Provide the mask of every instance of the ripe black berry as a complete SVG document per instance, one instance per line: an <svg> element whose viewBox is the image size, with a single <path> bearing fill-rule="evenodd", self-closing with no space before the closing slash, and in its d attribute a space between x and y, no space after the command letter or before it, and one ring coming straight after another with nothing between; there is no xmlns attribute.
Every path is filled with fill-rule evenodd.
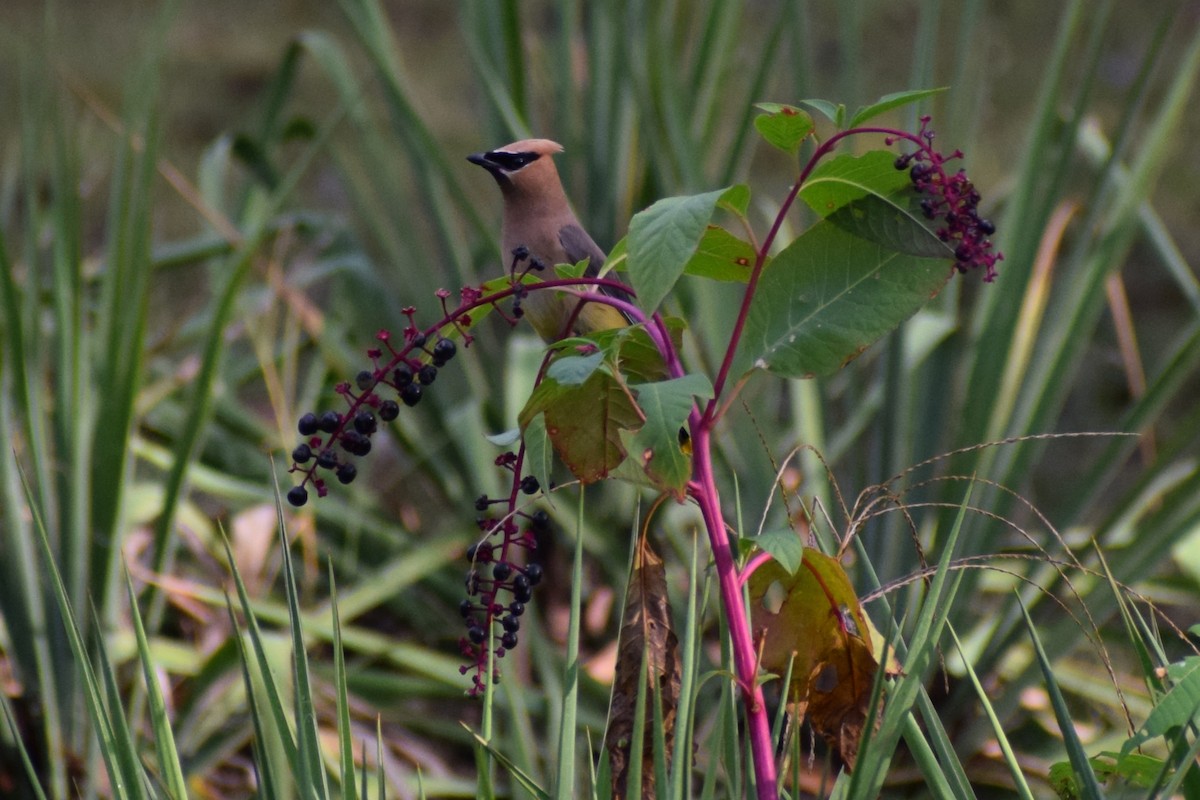
<svg viewBox="0 0 1200 800"><path fill-rule="evenodd" d="M304 436L310 436L316 433L319 425L317 416L313 413L309 412L304 414L298 421L298 429L300 434Z"/></svg>
<svg viewBox="0 0 1200 800"><path fill-rule="evenodd" d="M366 391L372 388L375 382L373 373L367 370L363 370L358 372L355 379L356 386L362 391Z"/></svg>
<svg viewBox="0 0 1200 800"><path fill-rule="evenodd" d="M539 490L540 486L537 478L532 475L528 475L523 477L520 484L521 491L527 494L534 494Z"/></svg>
<svg viewBox="0 0 1200 800"><path fill-rule="evenodd" d="M512 615L504 617L501 621L504 629L509 632L517 632L520 627L520 622L518 618Z"/></svg>
<svg viewBox="0 0 1200 800"><path fill-rule="evenodd" d="M512 632L506 632L501 638L501 643L504 648L510 650L516 647L518 640L516 633Z"/></svg>
<svg viewBox="0 0 1200 800"><path fill-rule="evenodd" d="M486 632L481 628L477 626L473 626L468 629L468 637L474 644L482 644L486 638Z"/></svg>
<svg viewBox="0 0 1200 800"><path fill-rule="evenodd" d="M397 418L399 413L399 406L395 401L387 400L381 403L379 409L379 418L386 422L389 422Z"/></svg>
<svg viewBox="0 0 1200 800"><path fill-rule="evenodd" d="M343 484L349 484L355 479L357 472L355 465L351 463L344 463L337 468L336 473L338 480Z"/></svg>
<svg viewBox="0 0 1200 800"><path fill-rule="evenodd" d="M435 344L433 350L433 355L434 363L441 367L455 356L457 348L455 344L452 340L445 338L439 338Z"/></svg>
<svg viewBox="0 0 1200 800"><path fill-rule="evenodd" d="M476 562L474 561L486 562L491 560L491 545L485 542L470 545L466 551L466 557L469 562Z"/></svg>
<svg viewBox="0 0 1200 800"><path fill-rule="evenodd" d="M420 384L411 382L404 386L400 393L401 400L409 407L413 407L420 401L422 394L422 388Z"/></svg>
<svg viewBox="0 0 1200 800"><path fill-rule="evenodd" d="M287 496L288 501L292 506L299 507L303 506L307 502L308 494L304 487L300 486L295 486L288 491Z"/></svg>
<svg viewBox="0 0 1200 800"><path fill-rule="evenodd" d="M426 385L432 384L436 379L438 371L436 366L432 364L426 364L421 367L418 374L418 378L421 384Z"/></svg>
<svg viewBox="0 0 1200 800"><path fill-rule="evenodd" d="M331 449L327 449L320 452L317 456L317 462L318 466L328 469L333 468L338 463L336 454Z"/></svg>
<svg viewBox="0 0 1200 800"><path fill-rule="evenodd" d="M341 438L341 446L348 452L354 455L363 456L370 452L371 447L370 440L362 434L356 431L346 431Z"/></svg>
<svg viewBox="0 0 1200 800"><path fill-rule="evenodd" d="M493 576L496 580L503 581L507 579L512 574L512 568L509 563L503 561L496 563L493 569Z"/></svg>
<svg viewBox="0 0 1200 800"><path fill-rule="evenodd" d="M370 411L362 410L355 415L354 422L354 427L357 432L365 435L369 435L375 432L377 428L376 418Z"/></svg>
<svg viewBox="0 0 1200 800"><path fill-rule="evenodd" d="M463 599L460 603L459 610L462 617L466 618L473 612L474 607L471 601L467 599Z"/></svg>
<svg viewBox="0 0 1200 800"><path fill-rule="evenodd" d="M991 235L995 233L995 225L990 220L982 218L978 220L977 225L979 231L985 235Z"/></svg>
<svg viewBox="0 0 1200 800"><path fill-rule="evenodd" d="M541 565L535 563L527 566L524 571L524 575L528 580L531 586L536 585L541 581L544 573Z"/></svg>
<svg viewBox="0 0 1200 800"><path fill-rule="evenodd" d="M401 363L393 372L393 380L397 388L403 388L411 383L413 379L413 375L411 367L405 363Z"/></svg>
<svg viewBox="0 0 1200 800"><path fill-rule="evenodd" d="M312 456L311 448L307 444L301 443L292 452L292 459L295 463L300 464L306 463Z"/></svg>
<svg viewBox="0 0 1200 800"><path fill-rule="evenodd" d="M525 607L523 603L514 601L507 607L513 616L518 617L524 613Z"/></svg>
<svg viewBox="0 0 1200 800"><path fill-rule="evenodd" d="M542 534L549 532L550 526L550 519L548 513L544 510L537 510L531 516L531 527L535 533Z"/></svg>
<svg viewBox="0 0 1200 800"><path fill-rule="evenodd" d="M341 415L333 411L327 411L319 417L318 424L319 429L327 433L332 433L336 431L342 420Z"/></svg>
<svg viewBox="0 0 1200 800"><path fill-rule="evenodd" d="M486 511L490 503L488 496L485 494L478 497L475 502L475 509L479 511Z"/></svg>

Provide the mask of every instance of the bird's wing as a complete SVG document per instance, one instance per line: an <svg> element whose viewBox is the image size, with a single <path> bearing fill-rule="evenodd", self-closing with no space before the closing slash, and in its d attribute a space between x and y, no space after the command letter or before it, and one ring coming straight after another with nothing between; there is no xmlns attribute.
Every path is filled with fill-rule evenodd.
<svg viewBox="0 0 1200 800"><path fill-rule="evenodd" d="M586 277L596 277L607 258L605 254L584 229L577 224L568 224L559 229L559 240L570 263L574 264L586 259L590 259L585 272ZM599 288L602 293L633 304L633 297L627 292L607 286Z"/></svg>
<svg viewBox="0 0 1200 800"><path fill-rule="evenodd" d="M596 277L606 258L605 254L584 229L576 224L568 224L559 229L559 240L570 264L574 264L589 258L589 263L585 273L589 277Z"/></svg>

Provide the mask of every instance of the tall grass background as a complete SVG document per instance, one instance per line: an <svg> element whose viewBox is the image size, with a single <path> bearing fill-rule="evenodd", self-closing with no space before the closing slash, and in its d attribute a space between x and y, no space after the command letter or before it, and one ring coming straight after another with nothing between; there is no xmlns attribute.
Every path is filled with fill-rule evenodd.
<svg viewBox="0 0 1200 800"><path fill-rule="evenodd" d="M719 444L742 519L787 524L776 473L797 445L784 481L810 504L823 545L856 530L854 574L879 629L912 645L944 613L948 633L929 643L853 783L821 776L821 763L787 790L871 796L885 779L890 796L1045 796L1051 764L1072 759L1088 793L1086 755L1119 749L1168 688L1154 669L1185 656L1199 588L1200 302L1195 82L1200 70L1200 18L1194 3L1168 3L1148 14L1121 2L1044 4L676 2L395 4L345 0L260 11L126 3L120 25L96 10L20 3L7 38L0 172L0 493L0 672L6 724L0 726L0 789L17 797L239 797L468 796L590 793L607 705L603 652L620 618L603 604L621 598L637 493L626 486L593 487L582 501L560 494L550 509L562 534L545 555L551 578L489 704L465 699L456 656L465 547L474 535L473 497L500 488L485 434L512 427L541 350L529 335L494 327L400 420L363 480L297 512L277 507L299 414L334 405L333 385L357 372L379 327L400 328L405 305L434 314L434 292L498 274L498 196L463 155L532 134L561 140L567 189L597 241L611 247L633 213L657 198L750 180L764 220L793 173L752 134L753 102L823 97L853 106L905 87L950 86L927 110L946 149L962 148L1006 256L993 287L959 280L899 331L829 381L753 381ZM673 596L689 649L695 773L675 759L673 797L743 794L734 694L720 673L719 623L686 507L663 518ZM685 350L694 365L711 364L730 322L729 287L694 284L671 301L692 326ZM946 554L952 531L959 564L941 606L929 602L926 566ZM1146 797L1187 783L1182 770L1166 770L1140 789ZM224 67L206 37L242 27ZM1165 763L1185 765L1196 736L1185 729ZM807 743L799 736L790 768L807 773Z"/></svg>

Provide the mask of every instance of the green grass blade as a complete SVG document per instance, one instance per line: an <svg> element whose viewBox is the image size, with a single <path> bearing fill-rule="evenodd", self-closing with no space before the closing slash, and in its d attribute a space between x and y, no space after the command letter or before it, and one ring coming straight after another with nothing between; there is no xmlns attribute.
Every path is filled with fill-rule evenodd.
<svg viewBox="0 0 1200 800"><path fill-rule="evenodd" d="M343 800L357 800L355 789L354 759L347 686L345 656L341 638L341 627L333 566L331 561L328 568L331 602L332 623L334 635L333 652L335 673L334 688L336 693L337 711L337 725L341 762L341 783Z"/></svg>
<svg viewBox="0 0 1200 800"><path fill-rule="evenodd" d="M257 619L235 561L232 549L227 537L221 536L226 556L235 585L247 632L250 638L260 676L267 695L267 703L274 728L283 747L291 774L297 776L304 774L299 758L299 752L284 710L284 703L270 665ZM247 684L247 692L252 693L252 686ZM240 642L238 647L245 648Z"/></svg>
<svg viewBox="0 0 1200 800"><path fill-rule="evenodd" d="M44 791L32 761L27 747L14 714L7 694L0 692L0 707L3 711L3 715L18 754L31 791L36 800L47 800L47 796Z"/></svg>
<svg viewBox="0 0 1200 800"><path fill-rule="evenodd" d="M1086 753L1081 743L1069 710L1054 675L1053 668L1043 647L1035 625L1022 604L1025 622L1033 644L1036 656L1046 687L1064 742L1069 758L1079 784L1080 796L1086 800L1101 800L1104 796Z"/></svg>
<svg viewBox="0 0 1200 800"><path fill-rule="evenodd" d="M576 719L579 700L580 662L579 647L583 576L584 494L581 490L578 500L571 584L570 611L566 649L566 667L563 679L562 709L556 751L558 770L554 782L553 794L556 800L569 800L575 796Z"/></svg>
<svg viewBox="0 0 1200 800"><path fill-rule="evenodd" d="M226 607L239 655L239 662L246 693L246 700L254 731L252 742L254 755L254 762L260 789L259 797L271 799L282 795L277 789L274 771L269 753L267 725L262 715L250 669L251 657L247 649L235 615L232 598L226 593ZM291 740L286 725L282 730L286 734L283 738L285 742Z"/></svg>
<svg viewBox="0 0 1200 800"><path fill-rule="evenodd" d="M126 586L132 620L137 642L138 655L149 701L150 723L155 739L159 777L169 797L175 800L185 800L188 796L187 787L164 699L155 674L148 641L131 579L126 570Z"/></svg>
<svg viewBox="0 0 1200 800"><path fill-rule="evenodd" d="M300 604L291 554L291 545L283 522L284 516L281 502L278 498L276 506L279 522L279 542L282 559L282 577L286 592L292 653L294 708L298 747L298 761L301 771L297 776L303 797L318 800L326 800L329 796L318 731Z"/></svg>
<svg viewBox="0 0 1200 800"><path fill-rule="evenodd" d="M965 655L961 642L952 626L947 627L954 640L965 673L970 681L991 728L1013 780L1014 791L1021 800L1033 800L1033 796L1024 775L1023 769L989 698L972 665Z"/></svg>
<svg viewBox="0 0 1200 800"><path fill-rule="evenodd" d="M121 717L120 728L114 727L114 721L122 713L119 705L112 709L106 707L96 675L91 666L90 656L76 621L62 577L57 568L55 557L43 520L43 515L22 475L26 499L32 514L45 569L50 575L51 585L75 663L82 681L84 698L95 732L99 740L99 749L115 794L139 800L144 797L141 772L136 752Z"/></svg>
<svg viewBox="0 0 1200 800"><path fill-rule="evenodd" d="M880 793L896 746L928 669L935 659L938 641L952 607L961 573L952 573L949 568L963 525L973 488L972 483L960 505L958 516L944 543L937 569L932 579L917 617L911 645L906 657L906 674L898 681L889 694L882 721L869 757L861 753L849 785L848 797L876 797Z"/></svg>

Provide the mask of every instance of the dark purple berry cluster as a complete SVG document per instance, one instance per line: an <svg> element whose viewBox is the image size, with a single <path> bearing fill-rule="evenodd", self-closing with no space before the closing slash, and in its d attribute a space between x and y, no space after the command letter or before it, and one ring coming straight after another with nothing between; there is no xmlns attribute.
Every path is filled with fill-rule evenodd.
<svg viewBox="0 0 1200 800"><path fill-rule="evenodd" d="M486 512L494 506L504 509L504 515L498 518L484 512L476 521L484 537L468 548L466 554L470 567L466 578L467 596L459 606L466 628L466 634L459 639L460 650L466 662L460 668L460 674L473 673L470 695L479 695L485 690L490 652L498 659L517 646L522 617L535 587L544 576L541 565L532 561L538 538L550 532L550 518L543 509L528 514L518 509L518 496L536 494L542 487L533 475L520 476L522 456L508 451L496 459L496 464L512 472L512 488L508 497L492 499L483 494L475 502L476 510ZM492 681L498 680L498 669L493 666Z"/></svg>
<svg viewBox="0 0 1200 800"><path fill-rule="evenodd" d="M954 249L956 269L962 273L975 268L984 268L984 282L992 282L996 276L996 263L1004 257L994 249L990 238L995 232L994 224L977 213L980 195L962 169L950 173L946 167L947 162L963 157L959 150L945 156L933 148L935 134L928 126L931 117L925 116L921 118L921 128L916 137L905 136L919 145L915 152L899 156L895 162L896 169L908 170L914 189L925 196L920 203L921 212L930 220L939 219L943 224L936 229L936 235ZM889 137L888 145L895 141Z"/></svg>
<svg viewBox="0 0 1200 800"><path fill-rule="evenodd" d="M404 344L398 349L393 346L391 333L383 329L375 336L382 346L367 350L374 368L358 372L352 385L347 382L338 385L334 390L346 400L347 411L306 412L298 421L298 431L304 439L293 450L291 471L303 475L300 483L288 491L287 500L294 506L303 506L309 497L306 485L311 484L320 498L328 493L325 473L332 473L341 484L350 484L357 475L357 468L351 457L362 457L369 453L372 446L371 437L378 429L379 421L390 422L399 416L399 402L380 395L381 387L392 388L401 402L410 407L421 401L424 390L436 380L439 368L447 364L458 352L454 340L438 335L430 346L429 338L441 326L435 326L430 333L420 331L412 322L414 309L404 309L411 323L404 329Z"/></svg>

